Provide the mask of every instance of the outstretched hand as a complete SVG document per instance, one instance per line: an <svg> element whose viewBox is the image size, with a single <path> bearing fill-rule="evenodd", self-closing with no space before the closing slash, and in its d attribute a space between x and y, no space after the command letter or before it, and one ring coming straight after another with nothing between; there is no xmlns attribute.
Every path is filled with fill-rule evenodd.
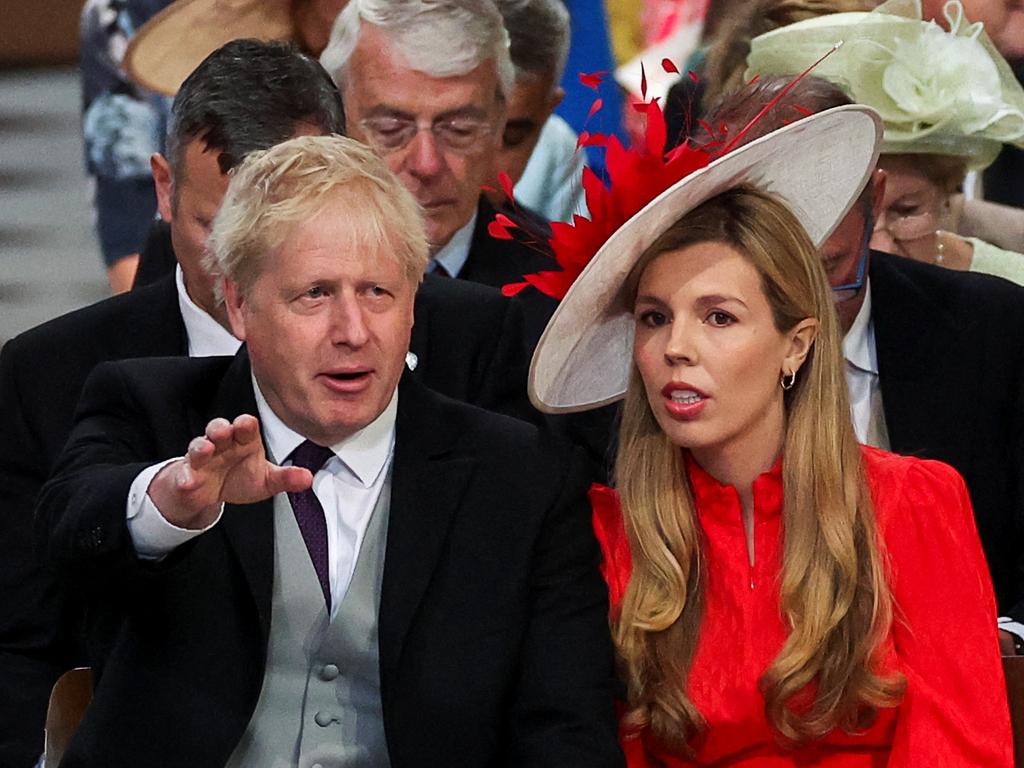
<svg viewBox="0 0 1024 768"><path fill-rule="evenodd" d="M258 421L252 416L243 414L232 422L219 418L209 421L204 435L191 440L185 457L167 465L153 478L148 490L149 496L164 518L178 527L197 529L210 525L217 517L222 503L244 504L260 501L282 492L302 492L312 485L312 473L301 467L280 467L267 460L260 434Z"/></svg>

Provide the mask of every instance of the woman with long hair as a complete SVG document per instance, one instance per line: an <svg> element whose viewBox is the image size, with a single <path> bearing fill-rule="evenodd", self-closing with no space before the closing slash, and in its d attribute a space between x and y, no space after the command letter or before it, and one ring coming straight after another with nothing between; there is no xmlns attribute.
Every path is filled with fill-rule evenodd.
<svg viewBox="0 0 1024 768"><path fill-rule="evenodd" d="M614 230L567 292L537 349L531 371L531 398L547 412L584 410L625 396L615 471L616 490L594 491L595 523L611 597L611 623L626 691L621 740L631 766L1010 766L1012 762L1010 729L994 621L996 609L965 486L954 470L941 463L902 457L858 445L851 425L834 297L815 249L853 204L875 161L880 128L872 113L857 106L816 114L729 153L671 186ZM615 185L594 218L616 215Z"/></svg>

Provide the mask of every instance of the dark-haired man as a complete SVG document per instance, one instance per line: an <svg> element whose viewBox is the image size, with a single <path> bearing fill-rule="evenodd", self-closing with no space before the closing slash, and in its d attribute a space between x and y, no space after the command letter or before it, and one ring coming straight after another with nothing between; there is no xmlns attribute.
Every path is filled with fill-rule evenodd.
<svg viewBox="0 0 1024 768"><path fill-rule="evenodd" d="M900 453L944 461L958 470L966 481L997 597L1005 653L1024 646L1024 289L1000 278L930 265L868 248L873 226L881 211L885 184L884 171L875 170L859 200L820 249L844 335L843 345L854 426L860 441ZM851 102L838 87L819 78L805 77L743 137L747 143L800 117ZM741 93L725 97L708 118L708 125L726 127L733 136L789 85L791 77L764 77Z"/></svg>
<svg viewBox="0 0 1024 768"><path fill-rule="evenodd" d="M86 377L99 362L139 357L232 355L241 343L228 331L226 315L214 299L213 282L203 264L204 242L227 185L227 171L254 150L265 149L297 135L342 133L345 124L337 90L317 62L284 44L239 39L210 55L183 84L174 106L167 158L153 158L164 222L157 226L153 240L178 259L171 272L143 287L53 320L8 342L0 355L0 566L0 688L8 692L0 700L0 766L33 766L42 748L42 726L50 689L61 670L86 658L91 664L104 657L109 633L88 632L89 649L82 649L74 617L61 615L78 601L64 598L35 562L31 538L32 506L69 433L76 404ZM416 377L447 394L486 407L499 407L516 415L525 412L525 366L521 346L522 317L516 304L481 286L451 285L439 279L424 287L416 300L416 323L412 344ZM469 319L460 344L452 343L451 330Z"/></svg>

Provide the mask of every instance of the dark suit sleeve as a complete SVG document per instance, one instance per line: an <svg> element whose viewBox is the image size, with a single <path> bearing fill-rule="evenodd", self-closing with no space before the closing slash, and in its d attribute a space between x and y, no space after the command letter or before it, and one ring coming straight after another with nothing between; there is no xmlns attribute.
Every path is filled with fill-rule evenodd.
<svg viewBox="0 0 1024 768"><path fill-rule="evenodd" d="M131 576L140 566L127 528L126 503L132 481L146 467L169 456L157 456L152 427L148 428L140 407L130 393L122 373L116 365L104 364L96 368L85 385L75 423L64 452L58 460L52 478L42 489L36 512L37 543L45 561L67 577L83 581L87 587Z"/></svg>
<svg viewBox="0 0 1024 768"><path fill-rule="evenodd" d="M598 571L599 552L590 521L590 509L586 495L589 482L581 457L575 456L555 506L549 510L535 550L531 575L531 617L524 641L521 671L513 714L511 747L505 764L518 767L549 766L553 768L620 766L624 762L616 740L616 721L613 704L615 688L608 614L607 589Z"/></svg>
<svg viewBox="0 0 1024 768"><path fill-rule="evenodd" d="M58 636L61 604L54 584L35 557L32 536L32 514L36 496L45 478L45 462L40 444L26 419L20 382L17 341L11 341L0 352L0 526L0 691L0 765L16 768L27 768L35 764L43 749L43 727L50 690L66 664Z"/></svg>

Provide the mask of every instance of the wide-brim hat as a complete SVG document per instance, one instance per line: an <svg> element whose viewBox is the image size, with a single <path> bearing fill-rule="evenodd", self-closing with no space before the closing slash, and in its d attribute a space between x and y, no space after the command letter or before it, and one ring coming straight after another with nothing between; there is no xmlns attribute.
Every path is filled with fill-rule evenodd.
<svg viewBox="0 0 1024 768"><path fill-rule="evenodd" d="M612 234L573 283L548 324L535 351L529 373L529 395L536 408L549 413L584 411L613 402L625 395L633 364L634 318L620 298L624 281L647 248L676 221L705 201L725 191L745 184L780 198L794 214L817 247L821 245L852 207L877 163L883 123L872 109L854 105L832 109L803 119L734 150L669 187Z"/></svg>
<svg viewBox="0 0 1024 768"><path fill-rule="evenodd" d="M842 45L814 67L812 74L836 84L855 102L878 110L886 128L882 153L940 154L963 157L970 168L983 168L993 161L1005 142L1024 147L1024 90L979 23L970 23L957 0L945 4L949 32L933 21L922 20L920 0L890 0L872 11L828 14L776 29L752 39L747 62L747 80L756 75L791 75L803 72L842 41Z"/></svg>
<svg viewBox="0 0 1024 768"><path fill-rule="evenodd" d="M294 27L289 0L176 0L140 27L130 41L124 57L124 68L132 79L149 90L169 96L175 95L185 79L207 56L227 43L237 39L252 38L266 41L294 39Z"/></svg>

